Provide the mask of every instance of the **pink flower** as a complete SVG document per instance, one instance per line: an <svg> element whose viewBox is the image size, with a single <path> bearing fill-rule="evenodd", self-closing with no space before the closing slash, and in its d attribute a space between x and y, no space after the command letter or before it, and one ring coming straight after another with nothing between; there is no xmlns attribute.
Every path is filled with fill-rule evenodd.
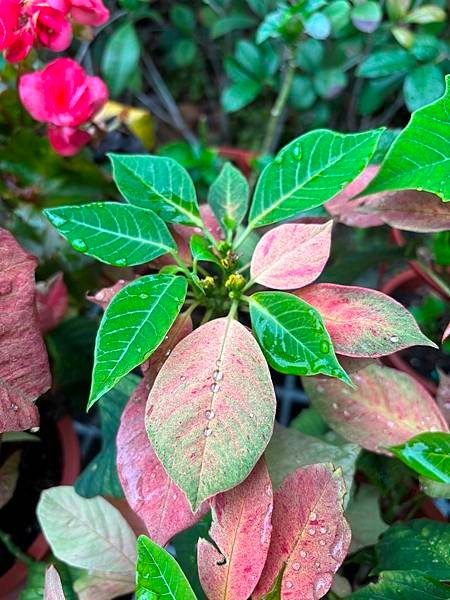
<svg viewBox="0 0 450 600"><path fill-rule="evenodd" d="M21 8L20 0L0 0L0 51L6 50L14 40L14 33L19 25L19 19Z"/></svg>
<svg viewBox="0 0 450 600"><path fill-rule="evenodd" d="M30 16L33 29L37 40L44 46L54 51L59 52L67 49L70 45L72 38L72 28L64 13L44 2L37 1L31 4L27 11Z"/></svg>
<svg viewBox="0 0 450 600"><path fill-rule="evenodd" d="M34 34L29 25L27 24L16 31L9 46L5 51L5 57L8 62L13 63L23 60L28 54L34 42Z"/></svg>
<svg viewBox="0 0 450 600"><path fill-rule="evenodd" d="M100 78L87 75L82 67L73 60L66 58L59 58L50 63L43 70L23 75L19 81L19 93L22 103L35 120L49 124L49 140L56 151L63 155L73 155L90 140L90 134L77 128L91 119L107 100L108 92L105 84Z"/></svg>
<svg viewBox="0 0 450 600"><path fill-rule="evenodd" d="M98 26L104 24L109 18L109 11L103 4L102 0L70 0L71 8L70 10L73 20L81 24L91 26Z"/></svg>

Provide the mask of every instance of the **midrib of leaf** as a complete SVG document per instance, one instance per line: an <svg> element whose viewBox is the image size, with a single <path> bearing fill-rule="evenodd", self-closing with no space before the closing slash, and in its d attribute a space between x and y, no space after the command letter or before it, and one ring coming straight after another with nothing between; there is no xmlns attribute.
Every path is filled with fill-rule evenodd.
<svg viewBox="0 0 450 600"><path fill-rule="evenodd" d="M311 182L324 174L326 170L334 166L345 156L351 152L355 151L358 147L367 143L368 139L365 140L354 146L348 151L340 154L336 160L328 163L322 170L317 172L311 176L308 168L308 179L282 196L273 204L258 215L259 216L251 221L248 226L251 229L255 228L255 224L279 206L283 202L291 196L311 183ZM302 166L300 161L296 169L296 178L298 174L298 171ZM310 154L314 152L318 142L321 138L316 141L316 144Z"/></svg>
<svg viewBox="0 0 450 600"><path fill-rule="evenodd" d="M170 596L173 600L177 600L176 596L173 593L170 585L168 580L167 580L165 575L159 565L153 557L153 556L147 549L147 553L149 560L153 563L160 575L160 577L163 581L170 595ZM167 592L163 593L164 595L168 595ZM156 592L152 592L156 594L158 593ZM168 564L167 562L164 564ZM154 577L151 579L155 579ZM177 588L178 590L178 585Z"/></svg>
<svg viewBox="0 0 450 600"><path fill-rule="evenodd" d="M238 531L241 523L245 505L245 498L241 500L241 506L238 520L238 524L235 529L232 541L229 557L229 561L227 561L227 567L228 567L226 575L225 586L225 598L227 598L228 586L229 579L234 556L234 550L236 543Z"/></svg>

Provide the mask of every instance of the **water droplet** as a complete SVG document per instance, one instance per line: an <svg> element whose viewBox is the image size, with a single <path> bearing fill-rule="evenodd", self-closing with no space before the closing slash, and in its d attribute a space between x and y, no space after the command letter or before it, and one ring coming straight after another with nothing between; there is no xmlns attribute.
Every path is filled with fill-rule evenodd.
<svg viewBox="0 0 450 600"><path fill-rule="evenodd" d="M292 564L292 569L295 571L299 571L300 569L300 564L297 562L296 562Z"/></svg>
<svg viewBox="0 0 450 600"><path fill-rule="evenodd" d="M128 262L126 258L120 258L116 260L115 263L116 266L121 267L127 266Z"/></svg>
<svg viewBox="0 0 450 600"><path fill-rule="evenodd" d="M54 213L53 212L50 216L50 220L52 224L56 227L60 227L67 223L67 219L64 218Z"/></svg>
<svg viewBox="0 0 450 600"><path fill-rule="evenodd" d="M30 431L31 433L35 433L39 432L40 428L41 427L38 426L30 428Z"/></svg>
<svg viewBox="0 0 450 600"><path fill-rule="evenodd" d="M282 157L279 155L274 159L274 163L278 165L280 165L282 161Z"/></svg>
<svg viewBox="0 0 450 600"><path fill-rule="evenodd" d="M86 243L83 239L79 238L75 239L71 242L71 243L74 249L78 251L79 252L84 253L86 252L88 248Z"/></svg>
<svg viewBox="0 0 450 600"><path fill-rule="evenodd" d="M173 495L173 500L176 500L178 496L177 495L175 492Z"/></svg>
<svg viewBox="0 0 450 600"><path fill-rule="evenodd" d="M320 347L321 352L325 354L329 353L330 348L330 344L326 341L322 341Z"/></svg>
<svg viewBox="0 0 450 600"><path fill-rule="evenodd" d="M332 576L329 574L324 574L315 581L314 586L315 598L322 598L331 586L332 580Z"/></svg>
<svg viewBox="0 0 450 600"><path fill-rule="evenodd" d="M300 557L305 558L307 557L307 552L303 550L301 550L299 554L300 554Z"/></svg>
<svg viewBox="0 0 450 600"><path fill-rule="evenodd" d="M169 336L167 335L163 338L167 341L169 338Z"/></svg>
<svg viewBox="0 0 450 600"><path fill-rule="evenodd" d="M347 410L345 410L344 409L343 414L345 417L349 417L350 416L350 412Z"/></svg>
<svg viewBox="0 0 450 600"><path fill-rule="evenodd" d="M319 561L315 561L315 563L314 563L316 568L320 568L320 563Z"/></svg>
<svg viewBox="0 0 450 600"><path fill-rule="evenodd" d="M184 382L186 379L187 378L183 375L180 376L180 381Z"/></svg>
<svg viewBox="0 0 450 600"><path fill-rule="evenodd" d="M208 427L204 429L203 433L205 437L210 437L212 434L212 430Z"/></svg>
<svg viewBox="0 0 450 600"><path fill-rule="evenodd" d="M167 357L170 356L171 352L171 349L169 349L165 352L165 356Z"/></svg>
<svg viewBox="0 0 450 600"><path fill-rule="evenodd" d="M291 589L293 587L293 583L289 581L286 581L285 586L286 588Z"/></svg>
<svg viewBox="0 0 450 600"><path fill-rule="evenodd" d="M222 380L224 375L223 376L223 372L219 370L215 370L213 373L213 376L212 376L215 382L216 381L217 382Z"/></svg>
<svg viewBox="0 0 450 600"><path fill-rule="evenodd" d="M319 544L322 546L325 546L326 543L325 540L319 540Z"/></svg>
<svg viewBox="0 0 450 600"><path fill-rule="evenodd" d="M215 364L216 364L217 367L221 367L220 366L222 362L222 360L221 359L217 359Z"/></svg>
<svg viewBox="0 0 450 600"><path fill-rule="evenodd" d="M156 477L156 473L154 472L152 472L150 476L151 479L155 479Z"/></svg>
<svg viewBox="0 0 450 600"><path fill-rule="evenodd" d="M14 412L17 412L19 408L18 405L13 402L11 402L10 407Z"/></svg>
<svg viewBox="0 0 450 600"><path fill-rule="evenodd" d="M334 410L338 409L338 404L335 402L333 402L332 405L333 409L336 409Z"/></svg>
<svg viewBox="0 0 450 600"><path fill-rule="evenodd" d="M317 514L315 512L311 512L309 516L309 520L312 521L316 521L317 517Z"/></svg>
<svg viewBox="0 0 450 600"><path fill-rule="evenodd" d="M105 297L105 292L102 290L95 295L96 300L102 301Z"/></svg>
<svg viewBox="0 0 450 600"><path fill-rule="evenodd" d="M0 282L0 295L4 295L9 294L12 290L13 285L11 280L5 280Z"/></svg>
<svg viewBox="0 0 450 600"><path fill-rule="evenodd" d="M390 421L388 421L387 424L388 428L392 429L393 427L394 429L394 422Z"/></svg>
<svg viewBox="0 0 450 600"><path fill-rule="evenodd" d="M301 160L302 156L302 150L300 144L294 148L293 154L295 159L299 161Z"/></svg>
<svg viewBox="0 0 450 600"><path fill-rule="evenodd" d="M316 530L314 528L310 528L308 531L309 534L313 536L314 534L315 536Z"/></svg>
<svg viewBox="0 0 450 600"><path fill-rule="evenodd" d="M218 383L214 382L210 387L210 388L213 393L217 393L220 389L220 387Z"/></svg>
<svg viewBox="0 0 450 600"><path fill-rule="evenodd" d="M321 526L319 530L321 534L322 532L323 534L327 532L327 528L323 526L322 527Z"/></svg>
<svg viewBox="0 0 450 600"><path fill-rule="evenodd" d="M146 299L150 296L146 293L141 293L140 295L139 293L139 297L142 299Z"/></svg>
<svg viewBox="0 0 450 600"><path fill-rule="evenodd" d="M205 411L205 415L206 419L210 420L214 418L215 417L215 413L214 410L210 409L212 410L207 410Z"/></svg>
<svg viewBox="0 0 450 600"><path fill-rule="evenodd" d="M389 338L390 342L395 343L399 342L399 338L396 336L392 336Z"/></svg>

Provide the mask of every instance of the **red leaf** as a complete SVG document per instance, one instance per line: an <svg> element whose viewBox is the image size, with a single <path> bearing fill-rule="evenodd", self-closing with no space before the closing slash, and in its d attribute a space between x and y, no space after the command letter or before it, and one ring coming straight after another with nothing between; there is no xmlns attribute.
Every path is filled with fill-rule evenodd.
<svg viewBox="0 0 450 600"><path fill-rule="evenodd" d="M438 369L439 379L439 384L436 395L436 402L445 418L448 425L450 426L450 376Z"/></svg>
<svg viewBox="0 0 450 600"><path fill-rule="evenodd" d="M200 581L209 600L240 600L250 597L259 579L266 560L271 534L271 517L273 506L273 491L267 468L262 458L247 479L242 483L228 492L221 493L214 497L211 504L213 519L209 534L219 550L206 540L200 538L197 548L197 558Z"/></svg>
<svg viewBox="0 0 450 600"><path fill-rule="evenodd" d="M195 524L208 510L206 502L194 515L184 494L168 476L156 455L149 441L144 424L145 409L149 388L145 379L138 386L126 406L121 418L121 422L116 439L117 449L117 465L119 478L129 505L144 522L152 539L163 547L177 533Z"/></svg>
<svg viewBox="0 0 450 600"><path fill-rule="evenodd" d="M447 425L434 400L425 389L409 375L387 367L381 366L374 361L348 359L343 362L343 366L357 387L352 389L339 381L320 376L302 379L305 390L315 409L335 431L347 439L369 450L383 454L391 455L387 447L404 443L413 436L426 431L448 431Z"/></svg>
<svg viewBox="0 0 450 600"><path fill-rule="evenodd" d="M68 292L63 279L63 274L59 272L44 282L39 282L36 286L37 291L36 296L36 301L41 331L45 333L56 327L63 318L67 310L68 304Z"/></svg>
<svg viewBox="0 0 450 600"><path fill-rule="evenodd" d="M300 468L286 478L281 486L274 494L274 509L272 518L273 532L267 561L260 581L254 595L255 600L260 599L270 591L279 574L283 569L280 600L316 600L324 596L330 588L334 575L346 556L351 537L350 529L343 515L343 499L346 491L340 468L336 469L329 463L311 465Z"/></svg>
<svg viewBox="0 0 450 600"><path fill-rule="evenodd" d="M63 590L61 582L60 577L56 569L53 565L49 565L45 573L45 579L44 600L65 600L65 596Z"/></svg>
<svg viewBox="0 0 450 600"><path fill-rule="evenodd" d="M36 305L36 293L34 276L37 260L22 249L9 232L0 228L0 433L8 431L20 431L38 426L39 422L39 413L33 402L51 386L51 379L46 350L40 330Z"/></svg>
<svg viewBox="0 0 450 600"><path fill-rule="evenodd" d="M408 347L416 345L436 346L420 330L413 316L399 303L383 293L370 289L353 286L346 286L331 284L315 284L293 293L317 309L324 321L327 330L331 338L336 352L345 356L374 358L391 354Z"/></svg>
<svg viewBox="0 0 450 600"><path fill-rule="evenodd" d="M100 290L94 295L87 295L86 298L90 301L96 304L105 310L109 303L116 294L124 287L130 282L123 279L119 279L114 285L104 288Z"/></svg>
<svg viewBox="0 0 450 600"><path fill-rule="evenodd" d="M270 288L282 290L292 289L305 286L315 280L321 273L329 257L331 241L332 220L324 224L298 224L290 223L279 226L265 233L255 248L251 264L251 278L258 283Z"/></svg>

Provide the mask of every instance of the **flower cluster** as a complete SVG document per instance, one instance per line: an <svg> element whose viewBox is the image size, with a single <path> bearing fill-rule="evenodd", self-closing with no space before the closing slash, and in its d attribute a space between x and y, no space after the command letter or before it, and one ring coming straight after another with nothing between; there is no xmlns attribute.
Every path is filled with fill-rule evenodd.
<svg viewBox="0 0 450 600"><path fill-rule="evenodd" d="M106 86L100 78L87 75L83 68L74 60L67 58L58 58L39 71L23 75L19 81L19 93L21 101L33 118L40 122L48 124L48 134L50 142L57 153L66 156L73 155L90 140L91 136L89 132L82 130L80 126L90 121L108 99L108 91Z"/></svg>
<svg viewBox="0 0 450 600"><path fill-rule="evenodd" d="M33 45L43 46L53 51L59 52L68 49L72 39L72 21L82 25L97 26L106 22L109 17L109 11L100 0L0 0L0 51L4 51L5 58L10 62L17 62L23 60L28 54Z"/></svg>

